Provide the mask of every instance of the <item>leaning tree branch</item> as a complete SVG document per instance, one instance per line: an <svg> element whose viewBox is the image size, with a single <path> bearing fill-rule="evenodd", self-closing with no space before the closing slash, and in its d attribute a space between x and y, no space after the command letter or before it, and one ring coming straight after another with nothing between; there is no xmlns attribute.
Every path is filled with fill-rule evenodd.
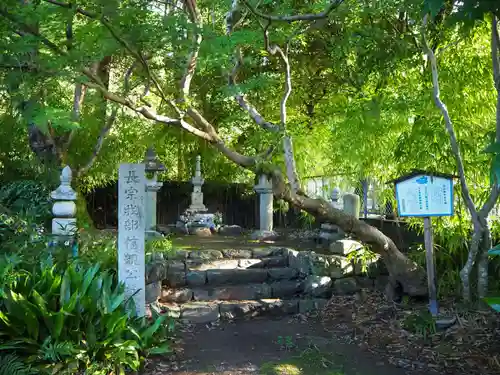
<svg viewBox="0 0 500 375"><path fill-rule="evenodd" d="M180 82L180 92L181 96L179 100L181 102L186 101L189 95L191 83L195 73L202 41L203 40L202 31L203 25L196 2L196 0L185 0L185 2L190 19L194 26L194 33L192 38L191 51L188 56L183 75Z"/></svg>
<svg viewBox="0 0 500 375"><path fill-rule="evenodd" d="M466 181L463 161L457 139L452 120L451 119L447 107L440 97L440 90L437 60L433 50L429 46L425 33L425 28L427 24L428 15L425 15L423 21L422 36L424 52L427 56L431 64L433 88L433 97L436 105L441 112L445 122L446 129L449 135L452 152L454 155L456 161L463 197L473 220L476 225L479 224L477 211L472 199L467 182Z"/></svg>
<svg viewBox="0 0 500 375"><path fill-rule="evenodd" d="M285 16L282 15L278 16L268 15L257 10L256 7L252 6L248 0L242 0L242 1L250 11L252 13L256 16L263 19L270 21L292 22L303 21L312 21L328 17L331 12L337 8L342 4L344 0L331 0L330 4L326 8L324 11L316 14L308 14Z"/></svg>

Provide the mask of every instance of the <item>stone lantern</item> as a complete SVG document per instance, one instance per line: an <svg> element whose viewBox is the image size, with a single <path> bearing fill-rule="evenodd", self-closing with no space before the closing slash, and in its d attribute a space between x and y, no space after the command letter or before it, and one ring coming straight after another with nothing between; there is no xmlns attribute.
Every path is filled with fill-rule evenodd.
<svg viewBox="0 0 500 375"><path fill-rule="evenodd" d="M52 234L54 238L52 245L64 243L72 247L73 249L73 255L76 256L75 238L77 230L76 217L76 207L77 193L71 188L72 174L71 167L67 166L63 168L60 177L60 184L58 188L51 192L50 196L54 201L52 209L52 212L54 216L52 220Z"/></svg>
<svg viewBox="0 0 500 375"><path fill-rule="evenodd" d="M157 193L164 183L157 181L157 173L166 171L165 166L159 161L153 148L149 147L146 152L144 160L146 175L147 173L146 184L145 220L146 232L146 237L150 238L161 235L156 230L157 206Z"/></svg>

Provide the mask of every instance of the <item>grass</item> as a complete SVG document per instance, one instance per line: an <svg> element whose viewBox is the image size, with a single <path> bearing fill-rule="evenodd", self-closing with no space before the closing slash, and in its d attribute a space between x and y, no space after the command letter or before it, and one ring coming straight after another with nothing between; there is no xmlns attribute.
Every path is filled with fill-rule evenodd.
<svg viewBox="0 0 500 375"><path fill-rule="evenodd" d="M323 353L315 345L310 345L308 348L289 359L276 363L267 363L262 366L260 370L260 375L346 375L342 363L342 359L333 355L330 353Z"/></svg>

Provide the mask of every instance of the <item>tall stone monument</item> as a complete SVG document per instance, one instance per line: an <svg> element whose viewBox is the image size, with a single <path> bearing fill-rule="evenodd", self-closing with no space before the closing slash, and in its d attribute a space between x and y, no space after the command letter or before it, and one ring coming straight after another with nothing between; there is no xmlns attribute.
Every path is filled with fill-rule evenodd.
<svg viewBox="0 0 500 375"><path fill-rule="evenodd" d="M124 282L126 298L133 296L137 315L144 316L146 307L145 298L145 212L146 189L145 164L121 164L119 168L118 197L118 278L120 282Z"/></svg>
<svg viewBox="0 0 500 375"><path fill-rule="evenodd" d="M343 197L343 208L344 212L355 217L355 218L359 219L361 207L361 203L360 196L356 194L349 193L345 193Z"/></svg>
<svg viewBox="0 0 500 375"><path fill-rule="evenodd" d="M193 214L196 213L206 212L207 210L203 202L203 194L201 189L204 183L204 179L202 178L201 171L201 155L196 155L196 161L195 174L191 181L193 185L193 191L191 194L191 203L189 207L186 211L187 211Z"/></svg>
<svg viewBox="0 0 500 375"><path fill-rule="evenodd" d="M259 183L254 188L259 197L259 230L252 234L252 239L272 239L278 235L273 230L273 196L272 181L265 175L263 174L259 176Z"/></svg>

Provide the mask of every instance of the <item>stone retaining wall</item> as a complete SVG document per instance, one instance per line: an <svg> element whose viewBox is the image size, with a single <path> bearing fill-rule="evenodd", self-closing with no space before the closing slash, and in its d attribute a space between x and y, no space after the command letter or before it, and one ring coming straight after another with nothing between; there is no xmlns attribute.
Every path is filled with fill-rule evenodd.
<svg viewBox="0 0 500 375"><path fill-rule="evenodd" d="M154 254L146 268L146 291L148 304L159 297L168 302L185 303L191 301L232 300L244 300L278 298L293 298L298 295L303 294L314 297L325 297L330 293L342 294L356 292L361 287L374 287L387 282L386 273L379 261L374 260L369 266L369 273L364 272L362 261L352 259L352 252L362 253L364 250L358 242L343 240L331 245L329 254L318 254L313 251L298 251L286 248L272 247L244 249L208 250L179 250L166 254ZM170 288L162 293L162 283Z"/></svg>

